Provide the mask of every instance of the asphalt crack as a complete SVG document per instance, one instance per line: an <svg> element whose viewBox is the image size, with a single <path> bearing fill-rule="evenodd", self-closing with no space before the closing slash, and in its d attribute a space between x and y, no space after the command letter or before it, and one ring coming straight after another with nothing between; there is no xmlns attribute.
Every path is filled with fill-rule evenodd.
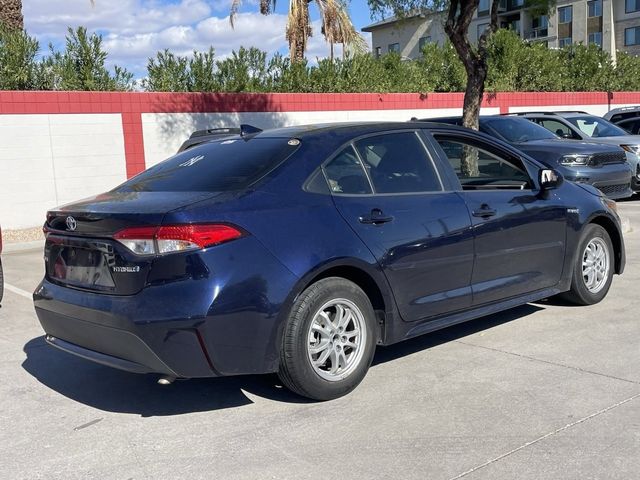
<svg viewBox="0 0 640 480"><path fill-rule="evenodd" d="M638 385L640 385L640 382L590 370L589 370L574 366L547 360L541 359L534 357L504 350L480 345L475 344L458 340L454 340L454 342L468 346L474 347L517 357L529 360L546 364L565 368L579 372L595 375L611 379Z"/></svg>
<svg viewBox="0 0 640 480"><path fill-rule="evenodd" d="M550 432L509 451L494 458L484 463L470 469L450 479L451 480L457 480L505 458L517 452L542 441L545 439L564 431L621 406L639 397L640 397L640 392L630 397L615 404L597 411L587 416Z"/></svg>

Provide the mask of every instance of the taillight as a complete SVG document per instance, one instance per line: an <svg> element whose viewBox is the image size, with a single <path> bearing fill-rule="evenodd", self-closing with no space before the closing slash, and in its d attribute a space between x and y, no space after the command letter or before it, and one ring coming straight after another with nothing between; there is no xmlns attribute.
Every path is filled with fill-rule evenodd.
<svg viewBox="0 0 640 480"><path fill-rule="evenodd" d="M137 227L129 228L119 231L113 237L134 253L138 255L152 255L156 254L156 251L154 238L158 230L158 227Z"/></svg>
<svg viewBox="0 0 640 480"><path fill-rule="evenodd" d="M134 253L138 255L149 255L173 253L178 252L196 250L220 244L244 236L240 230L229 225L219 224L186 224L182 225L175 225L127 228L116 233L114 238Z"/></svg>

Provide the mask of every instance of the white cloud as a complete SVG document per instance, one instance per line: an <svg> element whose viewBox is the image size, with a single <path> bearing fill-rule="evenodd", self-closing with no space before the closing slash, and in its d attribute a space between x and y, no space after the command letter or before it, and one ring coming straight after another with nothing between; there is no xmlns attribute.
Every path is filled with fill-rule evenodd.
<svg viewBox="0 0 640 480"><path fill-rule="evenodd" d="M195 50L204 51L213 46L219 59L242 47L257 47L271 54L277 52L288 53L288 45L285 37L286 15L280 13L264 16L257 12L257 0L246 0L243 5L251 8L251 12L241 12L235 20L235 29L230 26L228 14L230 0L163 0L121 0L117 2L106 0L95 0L95 7L91 6L90 0L67 0L63 2L52 2L48 0L32 0L23 3L26 27L29 33L36 36L43 46L52 41L55 45L62 45L67 27L84 26L103 35L105 48L109 53L109 63L124 66L140 77L145 76L148 57L154 57L156 52L167 48L178 55L188 55ZM329 55L329 46L322 36L319 20L313 23L313 35L308 42L307 57L311 63ZM335 45L335 56L341 55L341 46ZM213 11L224 11L220 16L212 16Z"/></svg>
<svg viewBox="0 0 640 480"><path fill-rule="evenodd" d="M235 24L235 28L231 28L228 18L210 17L192 26L172 26L156 32L132 34L132 35L111 33L105 37L105 48L109 52L111 61L119 64L145 66L148 58L160 50L167 48L178 55L190 55L194 50L204 51L213 46L217 57L224 57L243 46L248 47L255 46L270 53L286 48L287 44L284 35L286 19L284 15L275 14L266 17L257 13L239 14Z"/></svg>
<svg viewBox="0 0 640 480"><path fill-rule="evenodd" d="M66 0L62 2L53 2L49 0L31 0L24 3L23 11L27 30L33 33L55 36L65 32L67 27L85 26L90 30L107 31L128 34L154 32L175 25L188 25L206 18L211 12L211 6L205 0L182 0L170 2L154 0L95 0L94 7L89 0Z"/></svg>

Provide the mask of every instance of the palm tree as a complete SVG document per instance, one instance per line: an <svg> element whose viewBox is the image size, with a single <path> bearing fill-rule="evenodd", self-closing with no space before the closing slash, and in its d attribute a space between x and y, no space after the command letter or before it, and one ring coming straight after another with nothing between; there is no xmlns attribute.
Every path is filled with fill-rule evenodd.
<svg viewBox="0 0 640 480"><path fill-rule="evenodd" d="M333 44L338 43L362 50L366 49L366 44L363 38L355 29L347 12L346 6L340 0L289 0L289 10L286 31L286 37L289 44L291 61L295 62L303 60L309 38L312 34L311 20L309 13L309 4L314 1L318 7L322 23L321 33L330 44L333 53ZM260 0L260 14L269 15L275 7L275 0ZM233 28L235 19L242 0L232 0L230 15L230 22Z"/></svg>
<svg viewBox="0 0 640 480"><path fill-rule="evenodd" d="M24 27L22 12L22 0L0 0L0 23L10 30L22 30Z"/></svg>

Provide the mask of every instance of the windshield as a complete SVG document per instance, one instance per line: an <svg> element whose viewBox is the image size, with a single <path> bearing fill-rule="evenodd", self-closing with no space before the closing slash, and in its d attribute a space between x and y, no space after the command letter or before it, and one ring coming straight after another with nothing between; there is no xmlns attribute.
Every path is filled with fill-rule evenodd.
<svg viewBox="0 0 640 480"><path fill-rule="evenodd" d="M484 119L484 123L507 142L514 143L522 143L537 140L553 139L558 138L556 135L544 128L528 120L522 118L506 117L496 117L494 118L488 118Z"/></svg>
<svg viewBox="0 0 640 480"><path fill-rule="evenodd" d="M115 192L148 191L181 192L192 191L217 192L221 191L242 190L261 178L291 155L298 147L300 141L283 138L254 138L250 140L237 138L210 142L184 151L150 168L116 188Z"/></svg>
<svg viewBox="0 0 640 480"><path fill-rule="evenodd" d="M583 133L591 137L607 137L628 135L627 132L606 120L595 116L586 115L584 116L574 116L566 118L566 119L578 128Z"/></svg>

